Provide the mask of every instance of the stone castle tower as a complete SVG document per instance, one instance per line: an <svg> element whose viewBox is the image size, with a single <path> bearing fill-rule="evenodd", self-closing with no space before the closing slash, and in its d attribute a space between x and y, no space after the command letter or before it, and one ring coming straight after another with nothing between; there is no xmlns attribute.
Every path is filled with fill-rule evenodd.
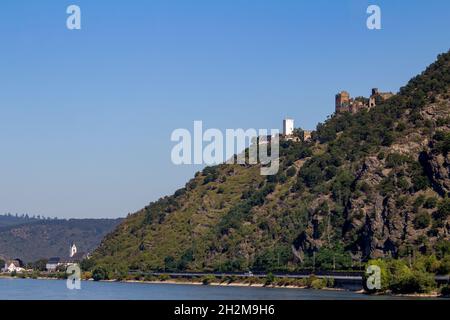
<svg viewBox="0 0 450 320"><path fill-rule="evenodd" d="M345 111L349 111L350 101L350 94L346 91L342 91L336 95L335 106L336 110L335 110L337 113Z"/></svg>
<svg viewBox="0 0 450 320"><path fill-rule="evenodd" d="M357 98L351 98L350 95L347 91L341 91L340 93L336 94L335 107L336 114L344 112L356 113L362 110L366 109L366 110L370 109L392 97L395 94L391 92L380 92L378 88L373 88L371 94L370 98L359 97Z"/></svg>

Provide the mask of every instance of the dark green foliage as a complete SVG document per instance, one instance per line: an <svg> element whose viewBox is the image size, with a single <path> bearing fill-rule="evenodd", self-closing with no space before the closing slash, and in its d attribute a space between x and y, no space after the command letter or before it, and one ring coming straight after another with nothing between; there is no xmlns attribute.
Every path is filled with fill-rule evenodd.
<svg viewBox="0 0 450 320"><path fill-rule="evenodd" d="M273 274L272 273L268 273L266 277L265 284L266 285L271 285L275 280L275 278Z"/></svg>
<svg viewBox="0 0 450 320"><path fill-rule="evenodd" d="M344 270L350 268L352 261L351 257L349 253L344 251L344 247L324 247L319 250L316 255L315 262L316 260L316 268L323 270Z"/></svg>
<svg viewBox="0 0 450 320"><path fill-rule="evenodd" d="M397 198L396 203L396 207L400 209L402 209L406 204L408 200L409 199L405 196L401 196Z"/></svg>
<svg viewBox="0 0 450 320"><path fill-rule="evenodd" d="M393 168L398 167L410 161L409 157L396 153L392 153L388 155L386 159L386 166L389 168Z"/></svg>
<svg viewBox="0 0 450 320"><path fill-rule="evenodd" d="M217 166L213 167L207 167L203 170L203 174L205 177L203 183L204 184L208 184L208 183L216 181L219 176L219 174Z"/></svg>
<svg viewBox="0 0 450 320"><path fill-rule="evenodd" d="M435 213L434 218L439 221L444 221L450 214L450 200L449 198L445 198L439 203L437 212Z"/></svg>
<svg viewBox="0 0 450 320"><path fill-rule="evenodd" d="M82 271L91 271L95 265L95 262L91 259L83 259L80 263L80 267Z"/></svg>
<svg viewBox="0 0 450 320"><path fill-rule="evenodd" d="M290 167L286 172L287 177L291 177L295 176L297 171L296 170L294 167Z"/></svg>
<svg viewBox="0 0 450 320"><path fill-rule="evenodd" d="M194 250L190 249L183 254L178 263L178 270L181 271L185 271L188 267L189 263L191 263L192 262L194 258L193 251Z"/></svg>
<svg viewBox="0 0 450 320"><path fill-rule="evenodd" d="M109 278L107 269L104 267L99 266L94 269L92 273L92 278L93 276L94 281L108 280Z"/></svg>
<svg viewBox="0 0 450 320"><path fill-rule="evenodd" d="M450 132L447 132L439 131L435 134L434 138L437 142L435 147L434 150L440 153L442 153L446 157L450 150Z"/></svg>
<svg viewBox="0 0 450 320"><path fill-rule="evenodd" d="M173 272L177 270L177 266L178 266L174 257L172 256L166 256L164 260L164 271L171 272Z"/></svg>
<svg viewBox="0 0 450 320"><path fill-rule="evenodd" d="M423 167L417 162L411 162L408 169L409 170L412 181L412 187L413 191L417 192L418 191L423 190L430 186L430 183L425 171Z"/></svg>
<svg viewBox="0 0 450 320"><path fill-rule="evenodd" d="M161 224L164 220L167 214L169 214L179 208L179 203L175 197L166 197L161 198L157 201L150 204L144 209L146 213L144 221L144 224L152 225L153 224Z"/></svg>
<svg viewBox="0 0 450 320"><path fill-rule="evenodd" d="M292 258L292 253L289 245L281 245L276 247L272 249L268 249L263 252L259 253L255 259L254 264L253 262L252 270L257 271L265 272L272 271L279 271L284 269L287 264Z"/></svg>
<svg viewBox="0 0 450 320"><path fill-rule="evenodd" d="M445 255L443 259L440 262L438 273L442 275L450 275L450 255Z"/></svg>
<svg viewBox="0 0 450 320"><path fill-rule="evenodd" d="M85 252L90 252L96 248L107 234L115 229L115 228L123 219L43 219L9 216L0 216L0 254L7 257L19 258L26 263L53 257L67 257L69 247L71 242L75 242L79 250Z"/></svg>
<svg viewBox="0 0 450 320"><path fill-rule="evenodd" d="M386 259L386 260L378 259L369 261L367 265L375 265L381 268L381 283L382 287L380 291L385 291L390 290L395 293L409 294L412 293L428 293L436 288L435 275L425 268L418 262L411 267L403 260Z"/></svg>
<svg viewBox="0 0 450 320"><path fill-rule="evenodd" d="M256 191L247 198L238 203L223 217L218 225L218 229L220 234L226 234L231 229L237 229L241 226L242 222L247 220L250 216L250 214L252 207L262 205L265 201L266 196L274 191L275 187L274 183L267 183L262 189Z"/></svg>
<svg viewBox="0 0 450 320"><path fill-rule="evenodd" d="M301 180L307 187L311 188L323 181L324 179L322 172L322 171L319 167L315 165L307 166L305 165L300 172L300 176Z"/></svg>
<svg viewBox="0 0 450 320"><path fill-rule="evenodd" d="M446 297L450 296L450 285L447 285L441 288L441 295Z"/></svg>
<svg viewBox="0 0 450 320"><path fill-rule="evenodd" d="M423 206L428 209L433 209L437 206L438 200L436 197L431 197L427 198Z"/></svg>
<svg viewBox="0 0 450 320"><path fill-rule="evenodd" d="M27 268L32 269L36 271L46 271L46 265L48 261L48 259L40 259L36 261L28 264L27 267ZM3 264L0 263L0 265L5 265L4 264L4 261Z"/></svg>
<svg viewBox="0 0 450 320"><path fill-rule="evenodd" d="M184 188L180 188L182 189L178 189L174 194L175 197L179 197L183 196L186 192L186 189Z"/></svg>
<svg viewBox="0 0 450 320"><path fill-rule="evenodd" d="M422 207L426 200L426 197L423 195L419 195L415 200L413 204L415 208L417 208Z"/></svg>
<svg viewBox="0 0 450 320"><path fill-rule="evenodd" d="M441 240L439 241L438 241L435 247L436 247L436 254L439 259L441 259L448 255L450 256L450 241L445 240Z"/></svg>
<svg viewBox="0 0 450 320"><path fill-rule="evenodd" d="M427 293L431 291L436 287L436 283L434 279L434 275L430 273L425 272L418 270L414 270L409 274L400 274L396 282L391 284L391 290L395 293L401 293L405 294L412 293Z"/></svg>
<svg viewBox="0 0 450 320"><path fill-rule="evenodd" d="M431 218L427 211L420 211L416 216L414 220L414 225L416 229L423 229L427 228L430 224L431 222Z"/></svg>
<svg viewBox="0 0 450 320"><path fill-rule="evenodd" d="M345 206L350 197L352 193L352 185L355 179L353 175L349 171L343 170L338 174L332 183L331 188L332 195L334 200L339 204Z"/></svg>

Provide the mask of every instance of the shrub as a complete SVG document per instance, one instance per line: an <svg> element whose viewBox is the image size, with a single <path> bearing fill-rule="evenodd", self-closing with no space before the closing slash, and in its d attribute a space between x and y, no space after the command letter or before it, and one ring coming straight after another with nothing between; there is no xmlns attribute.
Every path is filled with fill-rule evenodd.
<svg viewBox="0 0 450 320"><path fill-rule="evenodd" d="M316 278L311 283L310 288L317 290L323 289L323 288L327 287L327 281L326 279L322 279Z"/></svg>
<svg viewBox="0 0 450 320"><path fill-rule="evenodd" d="M398 167L402 165L407 162L409 161L408 157L401 154L396 153L392 153L388 155L386 159L386 166L389 168L393 168Z"/></svg>
<svg viewBox="0 0 450 320"><path fill-rule="evenodd" d="M294 167L290 167L286 172L286 174L288 177L292 177L296 175L296 169Z"/></svg>
<svg viewBox="0 0 450 320"><path fill-rule="evenodd" d="M435 216L436 220L444 221L450 214L450 200L449 198L445 198L439 203L437 213L436 211Z"/></svg>
<svg viewBox="0 0 450 320"><path fill-rule="evenodd" d="M402 260L383 260L379 259L369 261L369 265L376 265L380 267L381 271L381 291L385 291L390 290L395 293L426 293L431 291L436 288L435 275L432 273L426 271L426 263L424 264L417 265L412 269Z"/></svg>
<svg viewBox="0 0 450 320"><path fill-rule="evenodd" d="M214 282L216 279L213 275L209 275L202 278L202 284L204 285L208 285Z"/></svg>
<svg viewBox="0 0 450 320"><path fill-rule="evenodd" d="M92 272L87 271L82 273L82 278L83 280L87 280L92 279Z"/></svg>
<svg viewBox="0 0 450 320"><path fill-rule="evenodd" d="M428 198L427 198L424 204L424 208L431 209L435 208L437 205L438 199L435 197L430 197Z"/></svg>
<svg viewBox="0 0 450 320"><path fill-rule="evenodd" d="M440 291L440 292L442 296L446 296L446 297L450 296L450 285L445 285L447 286L442 287Z"/></svg>
<svg viewBox="0 0 450 320"><path fill-rule="evenodd" d="M413 205L414 205L415 208L418 208L422 206L426 200L426 199L424 195L419 195L415 200Z"/></svg>
<svg viewBox="0 0 450 320"><path fill-rule="evenodd" d="M418 270L415 270L411 272L405 272L405 274L401 274L397 282L392 285L391 288L394 293L427 293L435 289L436 285L435 279L433 274Z"/></svg>
<svg viewBox="0 0 450 320"><path fill-rule="evenodd" d="M430 224L431 222L431 218L429 214L425 211L420 211L416 216L414 220L414 227L417 229L423 229L427 228Z"/></svg>
<svg viewBox="0 0 450 320"><path fill-rule="evenodd" d="M94 280L95 281L107 280L109 278L107 270L103 267L97 267L93 270L92 275L92 277Z"/></svg>
<svg viewBox="0 0 450 320"><path fill-rule="evenodd" d="M408 198L405 196L400 196L396 201L396 207L398 208L402 208L406 205Z"/></svg>
<svg viewBox="0 0 450 320"><path fill-rule="evenodd" d="M329 288L333 288L335 285L335 279L331 277L327 278L326 279L326 283L327 281L326 286Z"/></svg>
<svg viewBox="0 0 450 320"><path fill-rule="evenodd" d="M376 259L378 260L371 260L367 263L367 267L372 265L377 266L380 268L381 272L381 287L378 291L387 291L389 288L391 282L392 276L387 261L380 259ZM373 290L369 290L367 287L368 274L364 274L363 280L364 288L365 290L369 292L373 292Z"/></svg>
<svg viewBox="0 0 450 320"><path fill-rule="evenodd" d="M450 255L447 255L441 260L440 265L438 271L439 274L447 275L450 274Z"/></svg>
<svg viewBox="0 0 450 320"><path fill-rule="evenodd" d="M159 275L158 278L159 281L164 281L162 282L169 280L170 280L170 276L166 274L161 274L163 275Z"/></svg>
<svg viewBox="0 0 450 320"><path fill-rule="evenodd" d="M157 279L158 278L153 275L145 275L144 280L144 281L153 282L157 280Z"/></svg>
<svg viewBox="0 0 450 320"><path fill-rule="evenodd" d="M267 286L272 284L274 282L275 278L273 274L272 273L268 273L270 274L267 274L265 281L265 285Z"/></svg>
<svg viewBox="0 0 450 320"><path fill-rule="evenodd" d="M436 134L434 137L438 142L436 147L437 151L441 152L445 157L450 151L450 133L447 133L440 131L436 133Z"/></svg>

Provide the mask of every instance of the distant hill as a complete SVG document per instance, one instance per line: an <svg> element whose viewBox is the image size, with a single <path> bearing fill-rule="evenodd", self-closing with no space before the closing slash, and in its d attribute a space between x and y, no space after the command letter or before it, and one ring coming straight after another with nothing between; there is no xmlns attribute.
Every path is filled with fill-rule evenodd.
<svg viewBox="0 0 450 320"><path fill-rule="evenodd" d="M421 74L414 78L393 97L371 109L354 114L346 113L333 116L318 126L309 142L280 141L280 171L276 176L262 177L257 165L222 165L206 168L172 196L160 199L124 220L121 225L106 237L94 253L93 258L97 265L112 270L126 269L177 271L243 271L247 270L266 271L278 270L293 271L303 268L348 269L364 261L378 257L414 258L421 254L435 254L439 259L450 253L450 52L442 55Z"/></svg>
<svg viewBox="0 0 450 320"><path fill-rule="evenodd" d="M31 262L43 258L47 258L55 256L64 257L68 256L69 252L69 247L72 241L77 245L79 251L88 252L92 252L98 245L104 236L110 232L120 223L121 219L43 219L5 215L0 215L0 257L5 258L19 258L26 262Z"/></svg>

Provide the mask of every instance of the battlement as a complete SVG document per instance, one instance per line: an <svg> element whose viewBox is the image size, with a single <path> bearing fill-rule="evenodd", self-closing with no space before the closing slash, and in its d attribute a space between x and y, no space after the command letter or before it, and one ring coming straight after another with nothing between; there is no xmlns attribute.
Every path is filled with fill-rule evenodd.
<svg viewBox="0 0 450 320"><path fill-rule="evenodd" d="M355 98L351 98L350 94L346 91L342 91L336 95L335 104L335 110L336 114L345 112L356 113L360 111L365 109L367 110L372 108L395 95L391 92L380 92L378 88L373 88L371 92L371 96L369 98L361 97Z"/></svg>

